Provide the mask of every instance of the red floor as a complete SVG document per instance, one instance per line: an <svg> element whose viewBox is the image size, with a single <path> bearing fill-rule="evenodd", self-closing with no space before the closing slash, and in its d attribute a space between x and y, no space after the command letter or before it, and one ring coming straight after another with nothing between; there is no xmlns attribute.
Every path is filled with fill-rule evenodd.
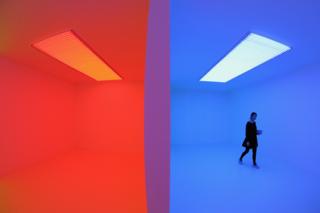
<svg viewBox="0 0 320 213"><path fill-rule="evenodd" d="M146 198L145 193L140 189L145 187L145 181L141 176L144 171L144 163L143 154L130 152L116 153L99 152L79 151L74 151L68 155L16 173L0 178L1 195L0 212L7 213L32 213L37 212L54 213L87 212L94 213L111 212L115 213L120 212L135 212L140 213L147 212L146 207Z"/></svg>

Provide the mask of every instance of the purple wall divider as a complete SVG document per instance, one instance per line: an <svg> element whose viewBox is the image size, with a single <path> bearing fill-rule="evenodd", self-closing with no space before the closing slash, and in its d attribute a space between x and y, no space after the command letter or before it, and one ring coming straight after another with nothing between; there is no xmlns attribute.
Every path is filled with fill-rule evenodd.
<svg viewBox="0 0 320 213"><path fill-rule="evenodd" d="M169 0L150 0L148 27L146 68L145 85L145 155L148 213L169 213L170 175L170 73L169 18Z"/></svg>

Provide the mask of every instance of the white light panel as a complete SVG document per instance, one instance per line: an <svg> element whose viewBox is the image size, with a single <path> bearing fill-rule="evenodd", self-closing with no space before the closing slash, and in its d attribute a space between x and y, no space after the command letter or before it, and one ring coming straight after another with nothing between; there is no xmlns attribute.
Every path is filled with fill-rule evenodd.
<svg viewBox="0 0 320 213"><path fill-rule="evenodd" d="M251 33L242 41L226 56L217 64L204 76L199 81L220 82L227 82L236 77L252 69L273 58L291 49L290 47L265 37L252 33Z"/></svg>

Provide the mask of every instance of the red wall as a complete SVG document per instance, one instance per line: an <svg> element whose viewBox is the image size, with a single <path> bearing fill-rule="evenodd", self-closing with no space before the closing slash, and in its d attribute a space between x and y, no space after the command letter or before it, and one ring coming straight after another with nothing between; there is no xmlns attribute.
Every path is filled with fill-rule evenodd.
<svg viewBox="0 0 320 213"><path fill-rule="evenodd" d="M96 172L87 171L92 173L93 182L101 184L94 193L103 197L108 206L101 206L101 212L137 212L142 213L147 212L147 204L145 174L144 147L144 85L142 81L123 81L113 81L89 84L82 84L77 87L78 91L76 99L77 111L77 138L78 148L81 152L88 153L92 155L101 156L102 163L96 163L92 166L100 168L99 175L95 177ZM124 204L119 206L109 202L114 200ZM106 182L110 186L103 188Z"/></svg>
<svg viewBox="0 0 320 213"><path fill-rule="evenodd" d="M5 6L4 20L10 28L6 29L9 39L3 52L6 57L36 69L32 70L4 60L0 60L0 89L1 93L0 116L1 121L0 136L0 212L30 213L107 212L135 212L142 213L147 212L147 204L144 159L144 86L148 8L148 1L142 0L97 1L93 4L76 1L41 1L13 0ZM39 52L30 47L31 42L70 28L74 29L99 55L105 59L124 80L112 82L98 83ZM18 172L9 173L14 170Z"/></svg>
<svg viewBox="0 0 320 213"><path fill-rule="evenodd" d="M0 111L1 115L0 142L0 198L4 198L0 203L0 212L32 213L43 212L51 213L58 212L137 212L142 213L147 212L147 206L144 159L144 86L142 81L133 82L125 81L113 81L101 83L86 83L75 85L49 75L45 72L34 71L5 60L0 60L0 94L1 100Z"/></svg>
<svg viewBox="0 0 320 213"><path fill-rule="evenodd" d="M4 59L0 58L0 137L0 175L4 175L10 171L14 171L44 160L49 159L62 153L68 152L76 144L73 136L74 116L74 102L75 90L73 85L48 75L44 72L33 71L25 67Z"/></svg>
<svg viewBox="0 0 320 213"><path fill-rule="evenodd" d="M110 81L105 83L83 84L79 85L76 99L77 109L77 141L81 149L97 150L120 151L135 151L143 153L144 121L144 91L143 82L114 81Z"/></svg>

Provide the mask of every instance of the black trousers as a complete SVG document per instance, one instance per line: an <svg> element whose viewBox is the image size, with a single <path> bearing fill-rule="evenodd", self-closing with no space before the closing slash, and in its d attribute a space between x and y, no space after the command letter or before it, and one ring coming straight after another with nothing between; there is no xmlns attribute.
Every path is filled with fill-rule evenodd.
<svg viewBox="0 0 320 213"><path fill-rule="evenodd" d="M254 147L246 147L245 151L241 154L240 160L242 160L245 155L250 151L251 148L252 150L252 156L253 164L256 164L256 160L257 146L252 146Z"/></svg>

